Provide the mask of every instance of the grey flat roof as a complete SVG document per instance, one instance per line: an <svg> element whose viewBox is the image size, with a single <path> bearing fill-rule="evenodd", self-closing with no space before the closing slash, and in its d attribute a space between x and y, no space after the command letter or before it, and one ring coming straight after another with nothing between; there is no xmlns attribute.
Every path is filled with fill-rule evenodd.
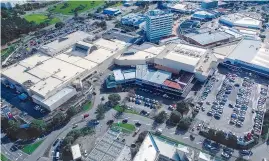
<svg viewBox="0 0 269 161"><path fill-rule="evenodd" d="M204 33L192 35L184 35L192 39L202 45L205 45L220 41L227 39L229 39L233 37L233 36L227 33L223 32L215 32L209 33L211 32L206 32Z"/></svg>
<svg viewBox="0 0 269 161"><path fill-rule="evenodd" d="M251 63L251 62L254 58L258 52L259 49L261 45L261 41L249 39L243 39L230 54L228 57L229 59L240 60L242 61Z"/></svg>

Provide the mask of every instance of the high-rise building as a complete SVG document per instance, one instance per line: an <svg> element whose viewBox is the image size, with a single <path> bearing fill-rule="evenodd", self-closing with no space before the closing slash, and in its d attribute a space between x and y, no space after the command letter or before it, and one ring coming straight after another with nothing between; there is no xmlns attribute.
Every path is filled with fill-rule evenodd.
<svg viewBox="0 0 269 161"><path fill-rule="evenodd" d="M173 14L171 13L160 10L150 10L152 11L148 11L146 15L146 33L147 39L151 42L157 42L161 39L160 38L170 35L172 33L173 19Z"/></svg>

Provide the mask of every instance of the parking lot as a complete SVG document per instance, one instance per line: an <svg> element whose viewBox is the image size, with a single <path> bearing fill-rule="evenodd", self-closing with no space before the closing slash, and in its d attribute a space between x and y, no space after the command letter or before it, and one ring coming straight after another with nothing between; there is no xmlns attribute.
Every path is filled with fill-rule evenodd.
<svg viewBox="0 0 269 161"><path fill-rule="evenodd" d="M128 98L128 102L126 103L128 107L128 108L133 109L140 113L142 115L149 116L153 116L154 114L155 109L163 110L169 113L175 108L175 103L179 100L175 98L174 97L172 101L171 98L166 98L170 96L168 96L154 91L149 89L143 88L137 88L135 95L132 96Z"/></svg>
<svg viewBox="0 0 269 161"><path fill-rule="evenodd" d="M35 103L28 99L23 101L20 100L18 96L19 96L14 89L12 89L8 88L1 84L1 93L5 93L1 95L2 99L6 101L8 105L8 107L7 107L14 117L17 115L23 119L24 121L24 116L28 121L28 119L32 120L28 117L38 118L41 118L45 116L49 112L42 113L39 111L34 109L34 108L36 105Z"/></svg>
<svg viewBox="0 0 269 161"><path fill-rule="evenodd" d="M200 99L196 107L200 111L196 118L197 118L199 124L203 123L209 127L227 132L231 132L237 135L241 135L245 133L251 132L253 129L258 135L261 131L262 122L265 108L266 96L268 91L266 86L258 83L254 78L247 77L245 73L233 72L229 71L224 72L220 72L215 74L208 82L203 89Z"/></svg>

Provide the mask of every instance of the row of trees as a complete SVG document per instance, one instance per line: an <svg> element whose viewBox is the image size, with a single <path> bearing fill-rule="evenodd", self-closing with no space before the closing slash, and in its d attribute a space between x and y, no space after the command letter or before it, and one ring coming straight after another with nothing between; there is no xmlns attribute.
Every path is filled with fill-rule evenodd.
<svg viewBox="0 0 269 161"><path fill-rule="evenodd" d="M34 139L38 137L39 137L45 133L48 133L54 130L54 129L62 126L69 122L72 116L76 114L78 112L76 108L72 107L64 114L63 112L59 112L53 116L53 117L50 122L45 122L44 120L34 119L27 128L20 128L21 124L17 121L13 120L9 120L5 117L1 117L1 123L2 121L1 127L10 139L13 140L21 139L26 140Z"/></svg>
<svg viewBox="0 0 269 161"><path fill-rule="evenodd" d="M191 105L191 99L186 99L188 100L183 100L176 103L176 110L174 110L168 117L168 115L165 111L161 111L154 119L155 119L155 122L160 124L165 122L166 120L168 125L177 126L178 129L183 130L188 130L191 125L193 118L189 117L183 117L183 115L187 114L190 109Z"/></svg>

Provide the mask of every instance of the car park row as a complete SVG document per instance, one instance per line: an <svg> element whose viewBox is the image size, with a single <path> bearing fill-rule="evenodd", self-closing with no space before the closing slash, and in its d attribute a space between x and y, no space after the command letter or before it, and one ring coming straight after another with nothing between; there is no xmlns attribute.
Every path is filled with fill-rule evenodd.
<svg viewBox="0 0 269 161"><path fill-rule="evenodd" d="M247 111L249 104L249 102L251 94L253 88L254 82L253 80L248 78L249 77L245 77L243 80L243 82L241 88L240 86L237 94L236 103L233 107L233 105L230 106L233 108L233 112L231 115L230 124L236 124L237 127L242 127L245 120L246 111Z"/></svg>
<svg viewBox="0 0 269 161"><path fill-rule="evenodd" d="M260 135L262 131L263 120L264 118L264 113L266 109L265 107L268 90L268 86L267 88L261 88L260 94L260 98L259 96L256 112L256 115L254 119L254 124L253 129L254 133Z"/></svg>

